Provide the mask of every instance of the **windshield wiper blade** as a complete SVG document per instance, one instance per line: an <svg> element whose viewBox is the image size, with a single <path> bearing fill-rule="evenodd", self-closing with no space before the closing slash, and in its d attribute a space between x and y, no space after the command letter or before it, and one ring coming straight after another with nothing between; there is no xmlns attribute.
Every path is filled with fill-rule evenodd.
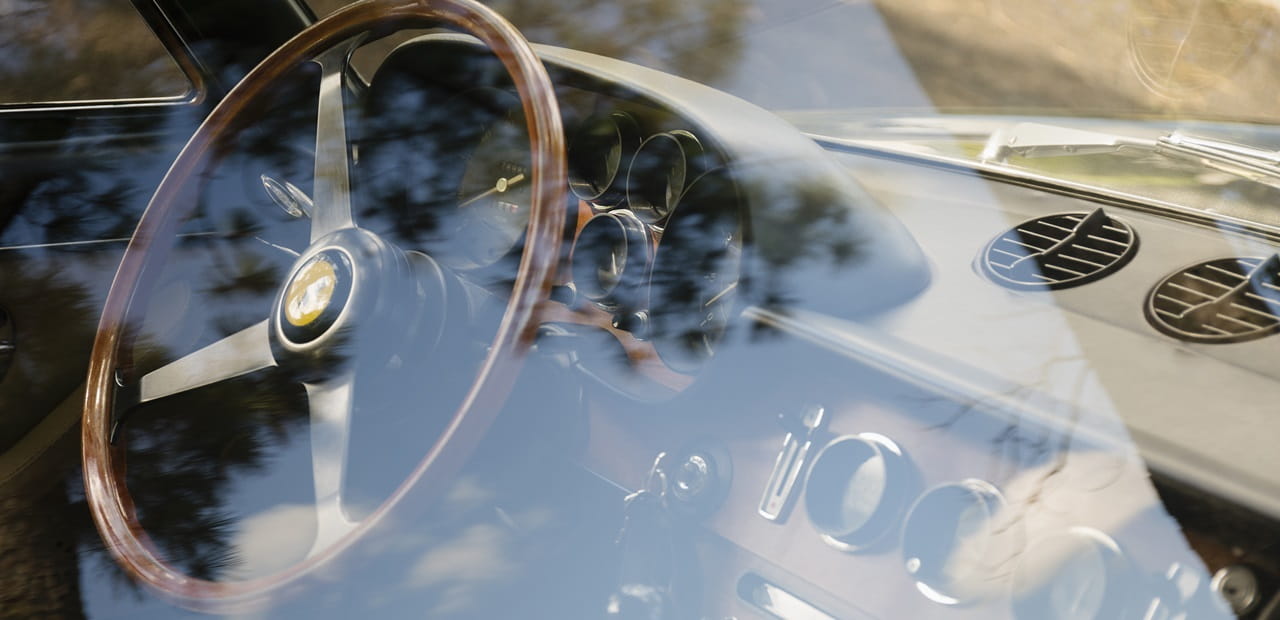
<svg viewBox="0 0 1280 620"><path fill-rule="evenodd" d="M997 130L990 135L979 158L983 163L1006 163L1010 155L1028 158L1067 156L1118 152L1127 149L1141 150L1191 162L1265 184L1280 187L1280 151L1268 150L1219 140L1189 136L1175 130L1152 140L1036 123L1020 123Z"/></svg>

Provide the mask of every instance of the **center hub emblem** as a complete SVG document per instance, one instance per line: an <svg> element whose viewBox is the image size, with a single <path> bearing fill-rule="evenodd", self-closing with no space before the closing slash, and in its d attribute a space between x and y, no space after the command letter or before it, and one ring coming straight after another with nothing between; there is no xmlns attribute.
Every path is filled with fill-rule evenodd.
<svg viewBox="0 0 1280 620"><path fill-rule="evenodd" d="M312 257L295 272L283 296L280 309L284 320L281 324L286 336L296 342L304 342L312 339L329 328L341 313L351 290L351 267L346 255L336 250L327 250Z"/></svg>
<svg viewBox="0 0 1280 620"><path fill-rule="evenodd" d="M305 265L294 278L286 292L284 310L285 318L290 324L300 327L310 324L318 318L329 305L337 285L337 271L325 256L321 255L314 258Z"/></svg>

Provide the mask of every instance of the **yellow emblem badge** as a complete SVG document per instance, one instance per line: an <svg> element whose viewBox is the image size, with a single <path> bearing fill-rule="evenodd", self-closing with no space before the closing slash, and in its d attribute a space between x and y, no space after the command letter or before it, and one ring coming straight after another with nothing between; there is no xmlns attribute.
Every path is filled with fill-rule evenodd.
<svg viewBox="0 0 1280 620"><path fill-rule="evenodd" d="M286 292L284 308L285 319L294 326L303 327L316 320L328 306L337 287L337 273L332 263L323 256L315 258L302 268L294 278Z"/></svg>

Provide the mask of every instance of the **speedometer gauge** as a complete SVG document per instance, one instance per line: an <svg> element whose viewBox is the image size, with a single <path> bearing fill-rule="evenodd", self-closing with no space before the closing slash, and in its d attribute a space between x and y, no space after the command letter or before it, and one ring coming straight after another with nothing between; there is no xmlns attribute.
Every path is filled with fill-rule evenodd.
<svg viewBox="0 0 1280 620"><path fill-rule="evenodd" d="M523 237L529 221L532 190L530 159L530 142L518 100L509 93L486 89L486 93L496 93L492 99L506 110L484 130L478 142L467 159L457 190L456 246L461 251L454 261L457 267L481 267L492 264L513 251Z"/></svg>
<svg viewBox="0 0 1280 620"><path fill-rule="evenodd" d="M739 308L738 302L744 228L735 186L724 169L708 173L697 180L681 198L679 207L671 214L655 256L651 279L649 310L652 342L662 360L674 370L691 373L712 356Z"/></svg>

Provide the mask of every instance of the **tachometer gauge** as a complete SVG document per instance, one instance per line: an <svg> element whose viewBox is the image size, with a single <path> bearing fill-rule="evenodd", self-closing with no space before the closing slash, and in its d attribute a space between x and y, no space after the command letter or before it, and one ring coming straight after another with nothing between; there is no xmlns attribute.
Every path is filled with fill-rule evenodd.
<svg viewBox="0 0 1280 620"><path fill-rule="evenodd" d="M518 100L508 93L500 93L507 112L486 128L467 160L457 191L457 206L456 245L458 256L452 261L456 267L482 267L492 264L513 251L523 237L529 221L532 191L529 137Z"/></svg>
<svg viewBox="0 0 1280 620"><path fill-rule="evenodd" d="M739 308L738 303L744 228L736 188L725 170L719 170L704 175L691 186L667 224L655 256L651 279L649 308L651 340L662 360L674 370L691 373L712 356Z"/></svg>

